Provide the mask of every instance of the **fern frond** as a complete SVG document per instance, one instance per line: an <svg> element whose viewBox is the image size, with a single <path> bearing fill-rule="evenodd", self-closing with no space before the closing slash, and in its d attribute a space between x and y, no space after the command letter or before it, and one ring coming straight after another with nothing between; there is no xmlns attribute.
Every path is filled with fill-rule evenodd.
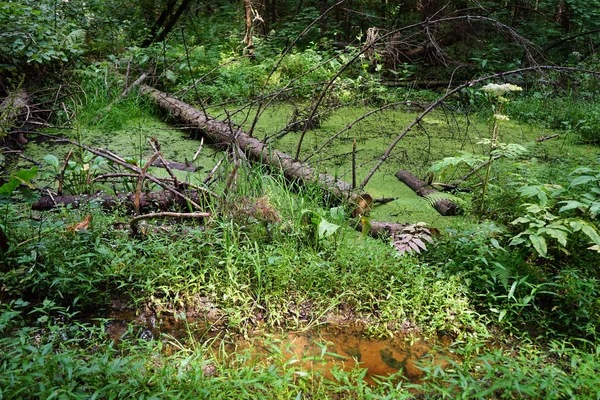
<svg viewBox="0 0 600 400"><path fill-rule="evenodd" d="M65 37L63 43L66 47L71 48L78 46L83 44L86 38L86 31L83 29L76 29L71 32L66 36Z"/></svg>
<svg viewBox="0 0 600 400"><path fill-rule="evenodd" d="M464 207L466 204L465 200L459 197L449 193L443 192L437 192L425 196L422 198L426 201L433 207L438 201L443 200L447 200L452 202L460 206Z"/></svg>

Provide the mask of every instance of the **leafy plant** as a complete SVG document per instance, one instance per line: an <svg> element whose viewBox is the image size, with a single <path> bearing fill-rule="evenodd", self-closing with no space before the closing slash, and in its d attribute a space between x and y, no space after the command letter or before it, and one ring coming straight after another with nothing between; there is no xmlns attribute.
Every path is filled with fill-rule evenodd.
<svg viewBox="0 0 600 400"><path fill-rule="evenodd" d="M397 250L400 255L415 253L420 253L427 250L426 242L433 243L432 235L429 229L427 228L425 223L420 222L420 223L408 225L400 231L392 233L392 246Z"/></svg>
<svg viewBox="0 0 600 400"><path fill-rule="evenodd" d="M523 230L512 238L510 245L514 246L521 245L532 246L539 256L548 257L548 239L556 241L559 249L567 255L571 254L579 236L583 236L588 242L588 248L600 252L600 236L597 228L593 222L600 205L598 201L600 191L598 187L600 176L597 171L590 168L577 168L572 174L570 189L587 185L587 189L577 194L558 185L525 185L519 188L520 195L525 198L537 198L538 202L522 204L526 214L512 221L512 225L525 226ZM575 217L568 216L574 210L578 211L580 215ZM576 198L555 201L570 196L577 195ZM563 207L557 208L558 204Z"/></svg>

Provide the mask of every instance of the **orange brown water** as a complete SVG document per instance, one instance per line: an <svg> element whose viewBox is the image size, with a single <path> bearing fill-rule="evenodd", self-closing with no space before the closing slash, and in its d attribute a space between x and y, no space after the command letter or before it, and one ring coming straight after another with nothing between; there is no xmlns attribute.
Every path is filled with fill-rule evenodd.
<svg viewBox="0 0 600 400"><path fill-rule="evenodd" d="M373 377L380 376L387 376L401 371L405 378L413 382L418 382L423 373L416 365L428 359L439 365L446 364L439 352L434 352L427 342L421 341L409 342L399 339L372 340L354 332L346 333L310 332L292 333L269 336L268 339L258 337L237 343L237 349L247 349L257 357L268 356L278 352L287 360L295 359L302 363L303 369L310 370L317 370L329 378L333 375L329 372L335 367L349 372L357 366L367 369L365 377L366 382L374 383Z"/></svg>
<svg viewBox="0 0 600 400"><path fill-rule="evenodd" d="M247 352L255 360L271 357L281 357L285 360L300 363L302 370L322 373L327 378L332 378L331 370L336 367L346 372L358 367L367 369L365 379L368 383L374 383L373 377L390 375L401 371L406 380L418 382L424 373L417 367L418 362L432 361L436 364L443 366L447 363L444 359L444 352L434 351L427 341L415 339L408 341L403 338L383 339L371 339L350 328L337 327L333 329L322 331L290 332L282 334L259 335L246 339L240 338L228 339L225 347L228 353ZM136 317L131 313L118 313L111 315L114 319L106 328L111 337L117 341L129 330L130 324L137 326L137 336L147 340L159 339L162 334L167 334L183 343L190 339L190 331L195 341L200 343L212 338L215 349L222 343L218 331L211 331L206 324L188 320L182 321L171 316L158 318L154 315L140 315Z"/></svg>

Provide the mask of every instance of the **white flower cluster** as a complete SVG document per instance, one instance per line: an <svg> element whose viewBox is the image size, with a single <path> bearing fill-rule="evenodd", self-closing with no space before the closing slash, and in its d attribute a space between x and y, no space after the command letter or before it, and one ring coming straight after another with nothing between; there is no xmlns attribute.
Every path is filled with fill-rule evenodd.
<svg viewBox="0 0 600 400"><path fill-rule="evenodd" d="M489 83L481 88L482 91L495 95L499 97L506 93L511 92L522 91L523 89L519 86L512 84L508 83L500 84Z"/></svg>
<svg viewBox="0 0 600 400"><path fill-rule="evenodd" d="M494 114L494 119L497 121L508 121L509 119L510 118L506 115L502 114Z"/></svg>

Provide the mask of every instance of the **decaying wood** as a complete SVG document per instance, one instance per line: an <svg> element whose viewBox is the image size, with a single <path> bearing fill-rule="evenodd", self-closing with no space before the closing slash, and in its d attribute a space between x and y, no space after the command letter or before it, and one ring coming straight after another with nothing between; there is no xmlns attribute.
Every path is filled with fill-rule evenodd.
<svg viewBox="0 0 600 400"><path fill-rule="evenodd" d="M366 233L370 236L377 238L383 238L392 236L393 233L398 232L403 232L401 231L409 225L407 224L386 222L370 221L366 222L364 219L359 219L353 223L356 230L363 232L367 228L370 230Z"/></svg>
<svg viewBox="0 0 600 400"><path fill-rule="evenodd" d="M123 206L130 212L134 212L134 193L121 194L114 196L100 193L92 195L43 196L36 202L32 204L32 210L50 210L57 206L71 205L73 207L77 207L94 201L106 209L111 209L119 206ZM139 209L140 212L148 212L156 210L167 210L175 208L182 209L189 209L188 201L179 196L167 191L144 193L140 194ZM196 203L203 203L203 195L196 193L187 193L187 197L191 199Z"/></svg>
<svg viewBox="0 0 600 400"><path fill-rule="evenodd" d="M225 122L219 121L208 116L187 104L147 85L140 85L140 91L147 96L159 107L167 111L181 122L188 126L194 126L215 144L238 146L249 159L263 163L274 171L281 171L287 179L305 184L315 183L323 189L342 199L346 199L353 204L366 203L371 204L372 198L368 194L361 191L354 191L350 184L326 174L319 173L308 165L303 163L280 151L272 148L268 145L250 136L244 131Z"/></svg>
<svg viewBox="0 0 600 400"><path fill-rule="evenodd" d="M536 139L536 142L541 142L555 138L559 136L559 134L554 134L552 135L546 136Z"/></svg>
<svg viewBox="0 0 600 400"><path fill-rule="evenodd" d="M429 187L427 183L421 180L409 172L404 170L401 170L396 173L396 177L414 191L418 195L424 197L440 192L433 188ZM458 205L447 199L439 199L434 201L433 206L441 215L445 216L456 215L460 209Z"/></svg>
<svg viewBox="0 0 600 400"><path fill-rule="evenodd" d="M210 217L211 214L206 212L185 213L165 212L158 213L154 213L141 215L135 217L131 220L130 225L133 235L139 235L138 225L139 221L143 220L161 218L187 219L201 219Z"/></svg>

